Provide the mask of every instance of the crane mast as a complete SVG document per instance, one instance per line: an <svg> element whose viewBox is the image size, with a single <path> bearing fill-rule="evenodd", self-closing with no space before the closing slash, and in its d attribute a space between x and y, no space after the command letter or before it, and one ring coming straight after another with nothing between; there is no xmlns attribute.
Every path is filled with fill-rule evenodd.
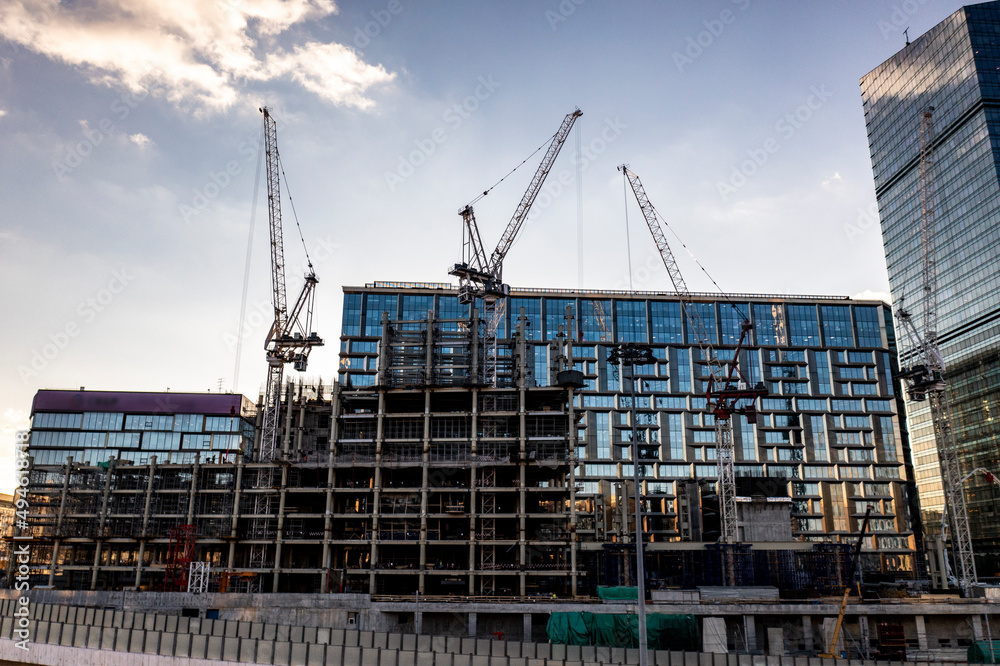
<svg viewBox="0 0 1000 666"><path fill-rule="evenodd" d="M691 298L691 294L670 248L655 209L650 202L638 176L624 164L618 168L626 177L639 205L681 304L682 311L694 334L703 359L707 362L710 371L706 391L707 409L714 415L721 531L720 542L730 544L737 543L739 539L735 482L733 433L731 416L735 413L745 414L751 424L756 421L755 399L768 393L761 382L752 387L739 366L739 357L744 345L750 343L749 334L753 326L747 321L742 321L739 341L732 360L725 369L714 348L706 326ZM746 399L751 403L738 408L737 403ZM732 572L728 571L727 579L732 580Z"/></svg>
<svg viewBox="0 0 1000 666"><path fill-rule="evenodd" d="M919 181L921 201L921 215L923 336L917 329L909 312L901 308L895 313L911 346L901 357L915 362L911 367L902 369L899 376L906 381L908 395L914 401L928 400L940 463L944 490L944 505L942 513L942 537L947 523L947 513L951 513L950 533L959 584L963 595L967 596L978 582L971 539L961 460L953 428L954 419L947 388L945 361L937 343L936 320L937 303L935 241L934 143L933 107L928 107L921 115Z"/></svg>
<svg viewBox="0 0 1000 666"><path fill-rule="evenodd" d="M311 331L315 289L318 279L310 261L302 290L289 313L287 306L279 180L280 166L275 121L266 107L260 109L264 118L265 158L266 167L271 255L271 275L274 318L265 343L268 366L268 379L266 384L260 443L256 458L260 463L274 460L278 444L281 391L285 364L291 363L300 372L306 370L309 353L312 347L321 346L323 342L316 333Z"/></svg>
<svg viewBox="0 0 1000 666"><path fill-rule="evenodd" d="M485 253L472 205L467 205L458 211L463 221L463 258L461 263L453 265L448 273L459 278L459 303L472 304L480 297L483 302L483 336L484 362L482 368L483 381L492 386L497 386L499 353L497 335L505 310L505 300L511 288L502 281L503 261L514 242L569 133L582 111L576 109L565 117L550 143L544 156L496 247L488 258Z"/></svg>

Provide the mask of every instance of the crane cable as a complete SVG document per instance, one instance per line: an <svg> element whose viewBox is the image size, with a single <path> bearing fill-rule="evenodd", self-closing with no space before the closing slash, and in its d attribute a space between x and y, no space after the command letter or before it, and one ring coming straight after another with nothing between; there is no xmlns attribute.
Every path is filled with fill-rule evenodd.
<svg viewBox="0 0 1000 666"><path fill-rule="evenodd" d="M544 142L534 151L529 155L520 163L493 185L485 190L482 193L466 205L471 206L486 196L496 187L533 157L534 155L551 142L551 141L558 133L558 131Z"/></svg>
<svg viewBox="0 0 1000 666"><path fill-rule="evenodd" d="M298 219L293 200L291 195L287 177L285 174L279 152L278 155L278 161L282 176L285 186L285 190L287 194L300 240L303 247L310 272L314 272L313 266L304 238L300 224Z"/></svg>
<svg viewBox="0 0 1000 666"><path fill-rule="evenodd" d="M251 263L254 231L259 189L260 177L262 169L263 145L263 131L259 138L257 155L258 159L253 192L250 222L249 226L240 312L237 334L233 383L233 392L237 391L243 338L244 336L245 318Z"/></svg>

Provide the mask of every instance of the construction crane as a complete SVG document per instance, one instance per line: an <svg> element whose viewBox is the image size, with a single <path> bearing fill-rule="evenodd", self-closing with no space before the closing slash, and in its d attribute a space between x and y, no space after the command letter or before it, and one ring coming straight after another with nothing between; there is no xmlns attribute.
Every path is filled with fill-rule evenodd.
<svg viewBox="0 0 1000 666"><path fill-rule="evenodd" d="M285 365L291 363L296 371L305 371L311 348L323 345L323 341L316 333L311 331L315 290L318 280L307 253L308 271L302 288L291 310L287 308L279 175L281 171L276 134L276 124L267 107L263 107L266 167L271 255L271 270L274 319L266 339L265 346L268 368L268 377L265 392L260 444L256 458L260 463L273 461L277 449L282 385Z"/></svg>
<svg viewBox="0 0 1000 666"><path fill-rule="evenodd" d="M953 429L953 414L948 396L945 362L937 342L936 319L937 300L935 228L934 155L933 107L928 107L921 115L919 176L921 217L923 332L918 331L909 312L901 307L896 312L897 318L906 333L910 346L900 357L914 363L908 368L902 368L899 375L906 383L908 395L914 402L928 401L941 469L944 492L943 514L951 512L950 532L959 585L964 597L978 583L969 525L961 460ZM942 517L942 537L948 521Z"/></svg>
<svg viewBox="0 0 1000 666"><path fill-rule="evenodd" d="M732 415L736 413L745 415L749 423L756 423L755 398L768 395L762 382L753 385L747 380L739 366L739 358L744 345L750 343L749 334L753 327L746 318L741 324L740 337L731 362L727 362L725 367L719 359L698 309L692 302L690 293L669 246L655 209L650 202L638 176L625 165L617 167L628 180L680 301L683 313L690 326L710 374L707 381L706 392L707 410L714 415L720 515L721 543L733 544L739 541L735 480ZM726 578L732 582L733 571L728 570ZM739 406L740 401L745 401L743 406Z"/></svg>
<svg viewBox="0 0 1000 666"><path fill-rule="evenodd" d="M463 253L462 262L452 266L448 273L459 278L459 303L472 305L478 297L482 299L484 311L483 316L484 325L483 345L486 360L483 366L483 377L485 382L492 386L497 386L498 343L497 333L504 314L505 304L510 288L503 281L503 261L514 242L571 129L582 113L578 108L565 117L558 130L553 137L543 158L495 249L488 258L485 253L472 205L487 194L489 190L459 211L463 221Z"/></svg>

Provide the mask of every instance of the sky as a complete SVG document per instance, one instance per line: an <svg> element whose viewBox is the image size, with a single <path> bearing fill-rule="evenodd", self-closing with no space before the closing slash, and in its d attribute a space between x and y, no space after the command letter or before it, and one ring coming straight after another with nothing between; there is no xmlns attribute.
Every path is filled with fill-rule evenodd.
<svg viewBox="0 0 1000 666"><path fill-rule="evenodd" d="M505 281L516 286L673 291L654 244L616 166L625 163L640 177L661 218L726 292L889 297L858 79L905 45L955 11L962 3L943 0L697 0L510 0L502 2L274 0L6 0L0 4L0 296L3 355L0 378L0 493L14 486L13 450L16 432L28 426L32 397L40 389L231 391L257 399L267 372L262 346L272 316L265 180L258 167L265 104L275 119L287 198L282 203L289 300L301 289L305 260L296 219L319 278L314 327L328 345L313 351L307 377L331 382L336 376L343 286L383 281L449 282L448 267L461 259L460 209L525 161L474 207L487 251L498 241L542 156L540 152L568 112L583 110L504 266ZM691 291L717 290L675 241L674 250Z"/></svg>

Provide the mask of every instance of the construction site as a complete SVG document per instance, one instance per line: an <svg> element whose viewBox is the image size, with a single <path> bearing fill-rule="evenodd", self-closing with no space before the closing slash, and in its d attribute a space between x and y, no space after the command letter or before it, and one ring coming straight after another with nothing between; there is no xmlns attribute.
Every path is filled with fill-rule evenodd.
<svg viewBox="0 0 1000 666"><path fill-rule="evenodd" d="M636 648L635 663L645 664L651 649L876 659L959 659L976 641L992 640L990 609L996 590L980 584L974 557L941 360L930 325L920 330L905 311L897 313L908 341L899 349L890 306L880 301L818 296L690 292L676 262L661 220L635 172L620 166L674 287L673 293L512 288L504 280L503 263L581 110L566 114L494 251L486 251L471 203L462 207L463 257L448 271L459 283L378 283L345 288L339 378L331 383L285 377L286 366L306 372L310 351L325 342L312 328L318 278L311 262L297 299L286 296L276 123L263 108L274 318L266 340L267 382L255 407L237 395L232 405L154 393L129 400L84 391L40 391L32 412L27 521L16 528L11 541L27 551L29 580L39 603L94 608L89 620L49 607L37 619L85 642L117 647L121 630L155 654L211 622L231 623L259 656L268 626L289 616L317 629L375 633L472 637ZM910 400L930 400L951 516L949 540L926 544L905 417L907 390ZM165 621L117 617L146 611L200 620L169 631ZM927 113L920 166L930 174L933 132ZM6 587L14 587L21 568L8 556ZM198 656L211 659L208 637Z"/></svg>

